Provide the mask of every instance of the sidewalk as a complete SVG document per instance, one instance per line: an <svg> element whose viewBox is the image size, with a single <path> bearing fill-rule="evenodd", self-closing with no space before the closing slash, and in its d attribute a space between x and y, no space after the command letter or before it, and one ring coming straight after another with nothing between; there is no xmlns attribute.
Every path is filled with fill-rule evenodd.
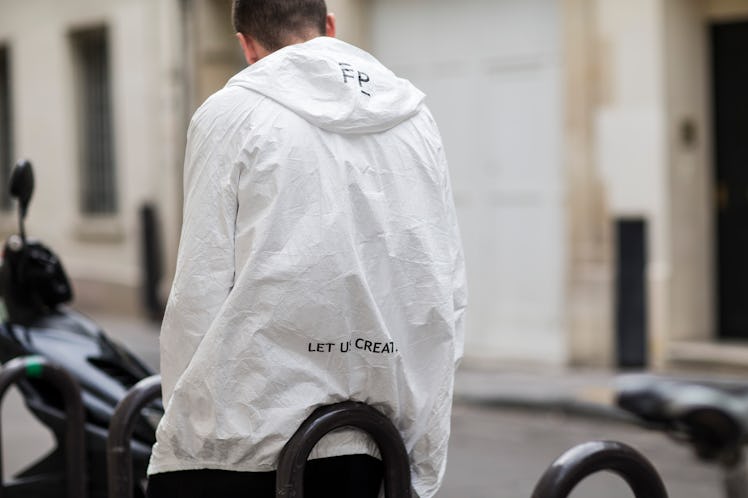
<svg viewBox="0 0 748 498"><path fill-rule="evenodd" d="M614 370L566 368L514 365L498 368L486 368L463 364L456 374L455 385L455 402L491 406L551 411L596 418L629 422L632 418L615 407L615 392L617 379L625 375L650 374L671 378L688 378L727 384L748 385L748 379L718 375L710 372L692 371L682 373L635 371L618 372ZM158 341L159 325L146 319L95 313L88 314L111 337L124 344L157 371L159 362Z"/></svg>
<svg viewBox="0 0 748 498"><path fill-rule="evenodd" d="M615 371L566 369L554 370L538 368L518 367L498 369L482 369L463 367L457 372L455 386L455 399L459 402L496 406L550 410L610 418L619 418L623 416L613 406ZM124 344L155 370L158 366L158 324L144 319L97 313L89 313L108 335Z"/></svg>
<svg viewBox="0 0 748 498"><path fill-rule="evenodd" d="M481 369L464 366L457 371L455 383L455 400L459 402L495 406L545 410L612 419L629 420L627 416L615 408L614 404L616 372L603 370L571 369L554 369L539 367L517 367L502 369Z"/></svg>
<svg viewBox="0 0 748 498"><path fill-rule="evenodd" d="M541 410L626 422L634 422L635 418L617 407L615 402L616 388L629 376L648 376L673 380L691 381L704 384L710 384L731 390L745 392L748 388L748 378L735 375L719 374L705 370L691 370L660 372L642 370L617 371L613 370L570 368L516 367L500 369L487 369L464 366L457 372L455 384L455 402L491 406Z"/></svg>

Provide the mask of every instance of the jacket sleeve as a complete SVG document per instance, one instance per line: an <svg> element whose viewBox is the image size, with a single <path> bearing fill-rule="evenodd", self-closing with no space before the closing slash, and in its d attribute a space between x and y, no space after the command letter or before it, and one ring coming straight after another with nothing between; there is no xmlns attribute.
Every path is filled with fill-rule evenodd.
<svg viewBox="0 0 748 498"><path fill-rule="evenodd" d="M227 125L207 110L201 108L195 115L188 131L184 170L184 198L182 227L175 275L161 330L161 365L164 401L168 401L179 378L188 365L232 288L234 280L234 239L237 205L236 191L238 179Z"/></svg>
<svg viewBox="0 0 748 498"><path fill-rule="evenodd" d="M465 321L465 313L468 298L465 263L457 215L445 156L442 149L441 158L445 173L444 201L446 210L446 217L450 239L452 243L452 278L454 321L454 334L455 368L457 367L464 353Z"/></svg>

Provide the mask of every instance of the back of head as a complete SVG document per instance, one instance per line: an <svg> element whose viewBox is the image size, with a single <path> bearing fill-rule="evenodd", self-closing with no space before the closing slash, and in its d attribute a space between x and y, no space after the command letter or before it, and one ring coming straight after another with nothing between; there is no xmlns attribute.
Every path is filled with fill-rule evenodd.
<svg viewBox="0 0 748 498"><path fill-rule="evenodd" d="M233 0L233 21L236 32L251 36L255 39L266 49L272 52L297 41L308 39L325 34L327 10L325 0Z"/></svg>

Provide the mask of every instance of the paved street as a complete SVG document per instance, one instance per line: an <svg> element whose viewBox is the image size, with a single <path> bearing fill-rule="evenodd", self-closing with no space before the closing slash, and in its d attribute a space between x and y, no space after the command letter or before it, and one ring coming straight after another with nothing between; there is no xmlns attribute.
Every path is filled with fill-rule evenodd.
<svg viewBox="0 0 748 498"><path fill-rule="evenodd" d="M717 469L698 464L685 447L675 444L662 435L645 431L633 426L586 417L570 416L545 411L508 409L485 407L469 404L458 404L454 409L449 461L444 484L438 495L439 498L461 497L466 498L529 498L536 482L550 463L567 449L579 443L596 439L619 440L636 448L649 458L661 474L671 498L721 498L720 479ZM572 498L631 498L632 494L618 477L608 474L599 474L582 483L572 494Z"/></svg>
<svg viewBox="0 0 748 498"><path fill-rule="evenodd" d="M715 468L707 467L696 462L687 449L672 442L662 435L603 418L567 415L538 407L524 410L492 407L479 403L458 402L453 410L453 433L450 445L450 458L444 484L438 498L500 498L529 497L537 480L550 462L573 445L592 439L612 439L624 441L638 449L650 458L665 480L670 496L680 498L717 498L721 497L719 474ZM17 393L11 392L2 403L2 428L4 469L6 478L52 445L51 438L25 410ZM157 328L146 323L105 316L96 316L96 320L113 336L125 343L152 365L157 365ZM582 484L572 496L576 498L628 498L632 495L617 477L601 474Z"/></svg>
<svg viewBox="0 0 748 498"><path fill-rule="evenodd" d="M716 469L697 464L685 448L668 441L664 436L643 431L629 426L581 417L567 416L545 412L509 410L460 404L455 407L453 415L453 433L450 446L450 457L444 484L437 498L512 498L529 497L537 480L550 462L572 445L592 439L616 439L624 441L646 454L661 473L673 498L720 498L719 475ZM51 440L37 423L24 415L20 408L20 401L15 395L3 402L3 456L8 471L14 471L41 451L41 447L49 447ZM573 493L573 498L631 498L631 493L616 476L601 474L586 481Z"/></svg>

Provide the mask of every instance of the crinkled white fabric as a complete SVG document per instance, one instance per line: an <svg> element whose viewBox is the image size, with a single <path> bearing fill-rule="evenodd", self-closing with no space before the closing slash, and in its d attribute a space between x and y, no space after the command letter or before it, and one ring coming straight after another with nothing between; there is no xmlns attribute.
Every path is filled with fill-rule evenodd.
<svg viewBox="0 0 748 498"><path fill-rule="evenodd" d="M185 166L184 219L175 278L161 332L161 366L166 412L158 428L149 473L205 468L245 471L273 471L283 445L312 411L322 405L348 400L368 402L396 422L411 457L414 488L422 498L435 494L445 469L455 366L462 354L464 309L466 302L463 259L445 158L438 130L417 88L398 78L367 53L335 39L322 37L275 52L233 78L195 113L189 129ZM345 430L327 436L315 448L312 458L359 453L379 455L371 440L356 431Z"/></svg>

